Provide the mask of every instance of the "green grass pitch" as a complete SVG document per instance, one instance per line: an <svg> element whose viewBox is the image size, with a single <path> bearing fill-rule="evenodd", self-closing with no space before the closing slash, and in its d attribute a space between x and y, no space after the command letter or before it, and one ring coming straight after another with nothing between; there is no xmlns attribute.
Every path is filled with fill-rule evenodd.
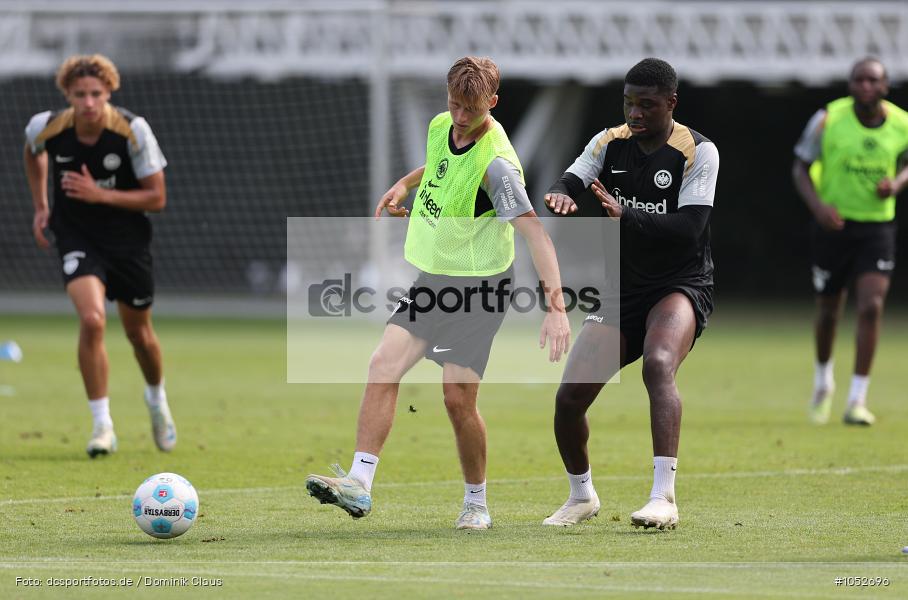
<svg viewBox="0 0 908 600"><path fill-rule="evenodd" d="M232 598L267 597L511 597L515 598L604 597L651 598L659 592L682 598L892 598L908 596L908 558L899 551L908 544L908 404L905 394L908 316L888 314L870 389L870 405L880 419L872 429L846 428L840 422L853 352L853 323L843 324L837 346L835 420L822 429L807 425L805 407L813 376L809 313L756 308L720 310L678 376L684 408L677 490L682 523L672 532L633 530L628 515L644 503L651 484L651 453L647 403L637 364L626 369L620 384L608 387L590 412L592 471L603 506L599 518L573 529L544 529L539 523L566 498L567 485L551 431L554 385L486 385L479 400L489 431L489 500L495 528L488 532L458 533L452 529L463 495L453 438L437 385L403 385L396 423L377 473L373 514L359 522L308 497L302 482L309 472L327 473L332 461L349 467L361 385L287 385L284 322L263 320L194 320L160 317L155 320L165 353L168 393L180 433L178 448L168 456L155 451L141 394L141 377L116 320L108 322L112 412L120 442L118 454L92 461L83 453L91 425L76 364L74 317L0 317L0 339L16 339L26 355L21 364L0 363L0 512L0 598L117 597L173 593ZM200 493L199 522L182 538L162 542L144 535L133 522L130 509L132 493L147 475L170 470L190 478ZM48 587L45 579L91 577L139 579L138 589ZM142 577L222 580L218 588L144 586ZM888 578L889 586L835 586L836 577ZM42 587L16 585L16 577L40 578Z"/></svg>

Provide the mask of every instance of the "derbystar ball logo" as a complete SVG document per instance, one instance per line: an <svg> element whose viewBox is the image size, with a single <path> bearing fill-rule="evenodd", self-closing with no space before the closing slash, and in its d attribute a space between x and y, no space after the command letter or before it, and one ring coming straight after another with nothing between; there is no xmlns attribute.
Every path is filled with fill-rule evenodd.
<svg viewBox="0 0 908 600"><path fill-rule="evenodd" d="M177 517L181 516L180 509L176 508L170 508L162 509L146 507L143 512L144 515L149 516L164 516Z"/></svg>
<svg viewBox="0 0 908 600"><path fill-rule="evenodd" d="M644 202L637 202L635 195L628 199L622 195L620 188L615 188L612 193L613 197L622 205L641 210L649 213L662 214L667 214L667 203L665 199L662 199L660 203Z"/></svg>

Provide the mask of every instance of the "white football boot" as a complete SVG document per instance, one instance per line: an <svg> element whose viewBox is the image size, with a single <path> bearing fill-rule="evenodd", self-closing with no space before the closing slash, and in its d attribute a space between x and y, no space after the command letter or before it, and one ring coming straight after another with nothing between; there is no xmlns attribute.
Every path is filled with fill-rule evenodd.
<svg viewBox="0 0 908 600"><path fill-rule="evenodd" d="M90 458L94 458L100 455L106 455L114 453L117 449L117 438L112 425L108 426L99 425L94 428L92 436L87 445L86 451Z"/></svg>
<svg viewBox="0 0 908 600"><path fill-rule="evenodd" d="M176 444L177 440L177 434L175 424L170 411L166 397L162 398L158 404L154 405L150 404L146 395L146 404L148 408L151 421L153 437L156 445L160 451L167 452L172 451Z"/></svg>
<svg viewBox="0 0 908 600"><path fill-rule="evenodd" d="M661 530L668 529L674 529L677 525L679 521L679 515L677 507L675 503L661 498L651 498L647 504L639 510L631 514L631 522L634 527L640 527L649 528L654 527Z"/></svg>
<svg viewBox="0 0 908 600"><path fill-rule="evenodd" d="M321 504L331 504L337 506L347 512L355 520L366 516L372 511L372 503L370 491L366 490L360 481L349 477L339 465L335 464L331 466L337 477L332 477L310 474L306 479L305 484L309 494L317 499Z"/></svg>
<svg viewBox="0 0 908 600"><path fill-rule="evenodd" d="M492 521L487 507L469 502L464 502L463 509L455 523L455 529L460 530L483 530L492 528Z"/></svg>
<svg viewBox="0 0 908 600"><path fill-rule="evenodd" d="M809 405L809 409L808 414L810 422L816 425L825 425L829 421L831 409L832 398L834 391L834 386L830 386L826 388L815 389Z"/></svg>
<svg viewBox="0 0 908 600"><path fill-rule="evenodd" d="M569 527L590 519L598 515L601 505L597 495L593 495L593 497L585 500L577 500L569 499L553 514L543 520L543 525L554 526Z"/></svg>
<svg viewBox="0 0 908 600"><path fill-rule="evenodd" d="M843 423L850 425L856 425L869 426L875 423L876 418L865 406L859 405L854 405L845 412L843 416Z"/></svg>

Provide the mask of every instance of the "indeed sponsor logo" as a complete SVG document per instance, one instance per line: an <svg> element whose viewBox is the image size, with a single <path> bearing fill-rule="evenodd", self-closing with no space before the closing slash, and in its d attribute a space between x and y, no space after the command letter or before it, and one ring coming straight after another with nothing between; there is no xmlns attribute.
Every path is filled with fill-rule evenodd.
<svg viewBox="0 0 908 600"><path fill-rule="evenodd" d="M424 209L420 211L423 216L430 215L439 220L442 210L442 206L435 202L430 192L425 187L419 192L419 197L422 201Z"/></svg>
<svg viewBox="0 0 908 600"><path fill-rule="evenodd" d="M615 188L612 194L620 204L650 213L661 214L667 214L667 203L665 199L663 199L658 203L637 201L635 195L628 199L622 195L620 188Z"/></svg>

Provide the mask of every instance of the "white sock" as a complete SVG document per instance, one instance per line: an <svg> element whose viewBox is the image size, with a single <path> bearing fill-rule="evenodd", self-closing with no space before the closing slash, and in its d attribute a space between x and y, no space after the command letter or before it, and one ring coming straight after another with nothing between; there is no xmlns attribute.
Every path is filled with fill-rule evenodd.
<svg viewBox="0 0 908 600"><path fill-rule="evenodd" d="M650 499L660 498L671 502L675 502L675 493L674 486L677 462L677 458L673 457L656 456L653 458L654 466L654 481L650 497Z"/></svg>
<svg viewBox="0 0 908 600"><path fill-rule="evenodd" d="M867 376L853 375L848 400L848 408L852 408L854 406L866 406L866 396L869 385L869 375Z"/></svg>
<svg viewBox="0 0 908 600"><path fill-rule="evenodd" d="M825 363L815 362L815 369L814 390L828 390L834 387L833 365L833 361L831 358Z"/></svg>
<svg viewBox="0 0 908 600"><path fill-rule="evenodd" d="M353 462L351 468L348 473L349 477L355 479L360 482L367 491L371 490L372 485L379 457L363 452L355 452Z"/></svg>
<svg viewBox="0 0 908 600"><path fill-rule="evenodd" d="M578 501L587 501L597 496L591 478L591 468L589 468L586 473L577 475L568 472L570 490L569 501L573 500Z"/></svg>
<svg viewBox="0 0 908 600"><path fill-rule="evenodd" d="M468 502L474 504L482 506L486 506L486 481L479 484L473 484L465 482L465 488L464 503Z"/></svg>
<svg viewBox="0 0 908 600"><path fill-rule="evenodd" d="M112 427L113 425L109 409L109 397L103 397L97 399L89 400L89 407L93 417L93 423L95 427Z"/></svg>
<svg viewBox="0 0 908 600"><path fill-rule="evenodd" d="M166 403L166 392L164 388L164 380L162 379L160 383L156 385L146 385L144 397L148 406L153 407L160 405L162 403Z"/></svg>

